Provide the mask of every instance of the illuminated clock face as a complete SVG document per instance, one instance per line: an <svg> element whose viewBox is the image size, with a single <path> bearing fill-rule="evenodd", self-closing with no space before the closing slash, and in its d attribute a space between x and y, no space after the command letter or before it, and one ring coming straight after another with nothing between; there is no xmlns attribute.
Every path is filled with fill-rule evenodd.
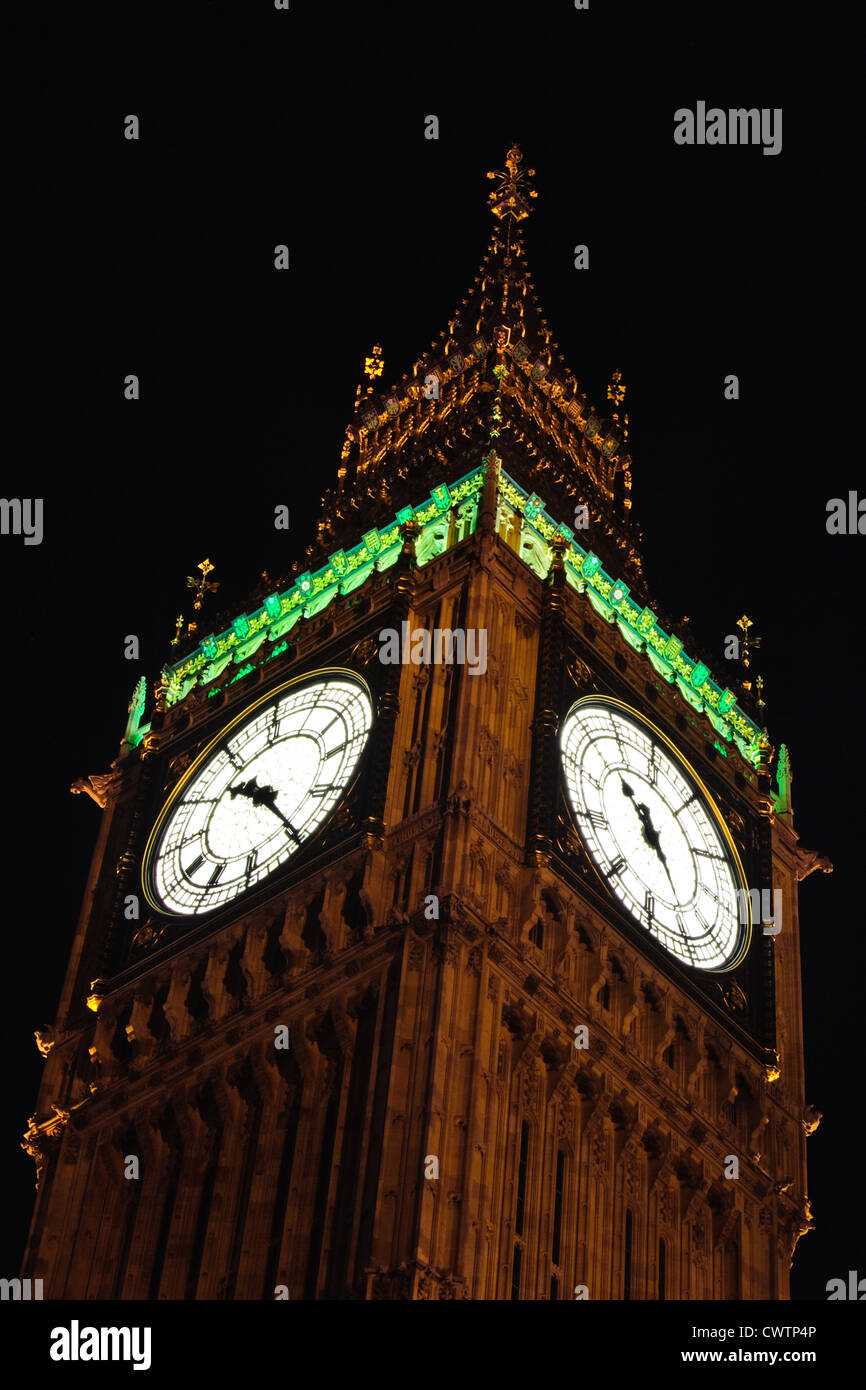
<svg viewBox="0 0 866 1390"><path fill-rule="evenodd" d="M289 860L325 822L351 781L372 725L372 704L365 685L343 672L282 688L235 721L201 754L164 809L151 835L146 855L145 882L148 899L160 912L194 917L224 906L261 882Z"/></svg>
<svg viewBox="0 0 866 1390"><path fill-rule="evenodd" d="M679 962L707 971L730 969L741 960L748 942L748 923L741 923L738 892L743 883L735 853L715 808L690 768L661 736L632 711L616 702L591 697L574 704L563 723L560 738L562 761L572 811L588 852L613 895Z"/></svg>

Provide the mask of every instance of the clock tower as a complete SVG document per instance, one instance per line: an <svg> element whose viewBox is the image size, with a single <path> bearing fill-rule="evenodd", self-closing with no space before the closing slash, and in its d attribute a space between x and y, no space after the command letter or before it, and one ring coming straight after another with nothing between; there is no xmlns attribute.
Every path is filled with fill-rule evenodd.
<svg viewBox="0 0 866 1390"><path fill-rule="evenodd" d="M23 1270L53 1299L786 1299L795 1244L810 1227L804 1147L816 1120L805 1107L797 881L821 862L797 845L788 754L772 748L749 683L731 689L647 591L631 504L624 389L616 373L604 414L592 406L559 356L532 289L521 232L534 195L518 149L511 150L490 196L495 230L473 287L428 355L392 390L379 389L377 351L306 559L213 625L179 642L154 686L139 682L111 772L78 783L102 809L97 844L54 1029L40 1040L46 1075L23 1143L36 1160L39 1188Z"/></svg>

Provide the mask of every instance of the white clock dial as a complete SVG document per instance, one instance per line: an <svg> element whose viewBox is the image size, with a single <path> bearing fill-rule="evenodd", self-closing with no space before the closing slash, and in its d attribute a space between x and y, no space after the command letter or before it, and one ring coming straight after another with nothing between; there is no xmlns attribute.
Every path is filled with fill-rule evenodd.
<svg viewBox="0 0 866 1390"><path fill-rule="evenodd" d="M730 969L741 960L748 943L748 923L741 923L739 890L743 882L733 846L710 799L694 773L665 740L633 711L613 700L592 697L575 703L563 723L560 738L562 761L572 811L589 854L614 896L680 962L707 971Z"/></svg>
<svg viewBox="0 0 866 1390"><path fill-rule="evenodd" d="M372 704L366 686L346 672L285 686L240 716L200 755L158 819L146 851L145 883L148 899L161 912L184 916L199 915L222 907L268 877L294 855L325 822L350 782L372 726Z"/></svg>

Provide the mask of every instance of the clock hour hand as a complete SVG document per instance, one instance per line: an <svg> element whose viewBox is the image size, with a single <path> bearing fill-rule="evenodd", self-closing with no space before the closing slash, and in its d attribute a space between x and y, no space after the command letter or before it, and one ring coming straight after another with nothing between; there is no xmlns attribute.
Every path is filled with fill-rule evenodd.
<svg viewBox="0 0 866 1390"><path fill-rule="evenodd" d="M643 837L655 852L662 864L676 900L678 895L669 870L666 857L661 847L659 834L653 826L649 809L642 803L637 803L636 808L641 819L643 830Z"/></svg>
<svg viewBox="0 0 866 1390"><path fill-rule="evenodd" d="M270 786L259 786L255 777L229 789L231 798L241 795L248 799L255 805L264 805L276 815L285 825L287 830L299 845L301 842L296 830L282 812L276 805L277 790Z"/></svg>
<svg viewBox="0 0 866 1390"><path fill-rule="evenodd" d="M662 864L675 895L676 891L668 867L666 857L661 847L659 834L653 825L649 808L646 804L636 801L634 791L621 777L621 783L624 794L630 798L633 802L642 826L642 834L645 841L654 851Z"/></svg>

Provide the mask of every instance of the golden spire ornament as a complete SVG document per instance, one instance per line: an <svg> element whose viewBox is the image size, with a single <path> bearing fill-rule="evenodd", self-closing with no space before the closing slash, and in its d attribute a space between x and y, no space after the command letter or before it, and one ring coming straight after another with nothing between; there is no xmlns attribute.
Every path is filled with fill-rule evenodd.
<svg viewBox="0 0 866 1390"><path fill-rule="evenodd" d="M370 396L373 392L373 383L382 375L384 367L384 359L382 353L382 348L380 344L374 344L371 353L365 356L363 372L368 379L365 395ZM363 380L356 389L355 402L355 410L358 411L362 398Z"/></svg>
<svg viewBox="0 0 866 1390"><path fill-rule="evenodd" d="M215 567L207 557L197 568L201 571L201 578L197 579L193 576L187 576L186 587L195 592L194 608L195 612L201 612L205 595L216 591L220 586L219 581L208 581L208 575L214 571ZM189 636L197 631L197 623L193 620L188 624L187 631Z"/></svg>
<svg viewBox="0 0 866 1390"><path fill-rule="evenodd" d="M384 364L381 345L377 344L372 348L372 353L365 358L364 373L370 379L370 383L367 388L367 395L371 394L373 389L373 381L382 375Z"/></svg>
<svg viewBox="0 0 866 1390"><path fill-rule="evenodd" d="M743 639L741 659L743 669L748 671L750 666L750 659L753 650L759 649L761 645L761 637L750 637L750 631L754 624L752 620L744 613L737 621L737 625L743 633ZM750 693L752 689L752 682L749 678L742 681L743 689Z"/></svg>
<svg viewBox="0 0 866 1390"><path fill-rule="evenodd" d="M607 399L611 401L616 408L612 415L613 421L619 426L624 441L628 436L628 414L624 412L621 418L618 408L623 404L627 389L626 384L622 382L622 374L620 370L615 370L607 387Z"/></svg>
<svg viewBox="0 0 866 1390"><path fill-rule="evenodd" d="M509 150L506 160L506 171L488 171L487 175L488 179L500 179L499 186L487 197L494 215L502 222L506 217L518 222L529 216L530 210L527 200L537 198L537 192L528 186L528 178L534 176L535 170L531 168L521 168L522 156L519 146L515 145Z"/></svg>
<svg viewBox="0 0 866 1390"><path fill-rule="evenodd" d="M614 370L611 381L607 387L607 399L612 401L616 407L622 404L626 394L627 386L622 383L622 374L620 370Z"/></svg>

